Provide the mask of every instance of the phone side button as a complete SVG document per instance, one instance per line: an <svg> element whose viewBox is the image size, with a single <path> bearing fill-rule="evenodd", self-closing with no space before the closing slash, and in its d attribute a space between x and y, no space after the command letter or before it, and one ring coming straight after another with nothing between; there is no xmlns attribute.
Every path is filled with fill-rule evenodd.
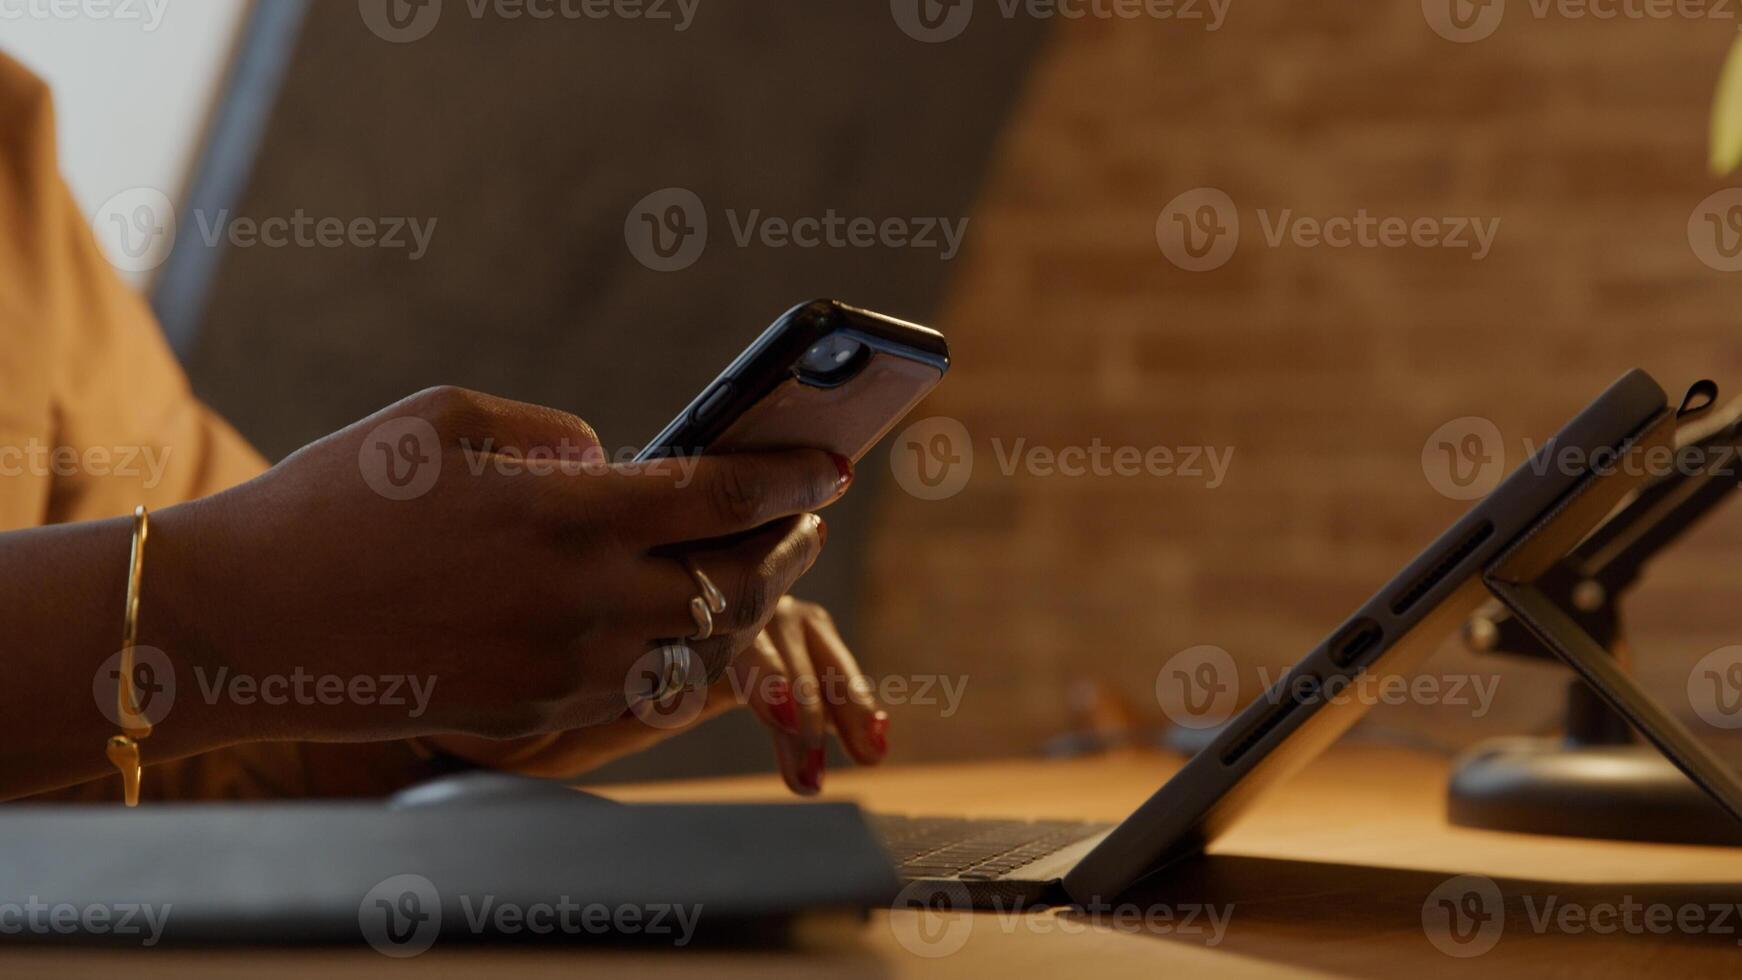
<svg viewBox="0 0 1742 980"><path fill-rule="evenodd" d="M719 381L708 391L698 404L693 414L694 420L699 423L706 421L719 412L731 395L732 387L730 381Z"/></svg>

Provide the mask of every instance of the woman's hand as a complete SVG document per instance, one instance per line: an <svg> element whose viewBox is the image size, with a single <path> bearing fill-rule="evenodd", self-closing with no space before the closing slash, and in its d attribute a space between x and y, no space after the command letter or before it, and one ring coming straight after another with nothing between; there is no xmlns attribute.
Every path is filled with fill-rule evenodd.
<svg viewBox="0 0 1742 980"><path fill-rule="evenodd" d="M823 779L825 734L834 731L851 757L862 766L879 763L887 753L888 714L877 704L873 684L862 672L824 607L785 596L773 621L733 663L729 671L739 688L748 692L752 709L772 730L776 755L783 778L794 792L809 795L820 791Z"/></svg>
<svg viewBox="0 0 1742 980"><path fill-rule="evenodd" d="M437 736L426 740L441 750L477 764L551 778L569 778L639 750L746 703L771 730L778 767L788 787L806 796L821 791L825 732L835 732L851 757L860 764L875 765L887 754L888 715L876 703L873 683L862 673L825 609L815 604L783 596L769 626L733 662L725 677L705 689L674 694L663 704L629 712L612 724L526 739L498 740L458 736Z"/></svg>
<svg viewBox="0 0 1742 980"><path fill-rule="evenodd" d="M650 465L608 464L593 430L573 415L446 387L422 392L300 450L259 478L225 493L154 514L143 614L166 650L182 693L158 734L198 729L216 743L258 739L369 740L442 733L509 739L614 722L637 697L635 663L659 641L697 631L688 605L698 586L671 550L691 556L728 599L709 640L689 643L711 683L761 633L790 587L815 561L825 536L817 510L841 496L852 476L846 462L815 450L693 458ZM262 678L295 676L343 686L340 697L261 699ZM427 705L386 704L378 694L396 679L401 692L427 686ZM820 745L819 712L802 710L799 736L804 746ZM246 676L246 697L232 685Z"/></svg>

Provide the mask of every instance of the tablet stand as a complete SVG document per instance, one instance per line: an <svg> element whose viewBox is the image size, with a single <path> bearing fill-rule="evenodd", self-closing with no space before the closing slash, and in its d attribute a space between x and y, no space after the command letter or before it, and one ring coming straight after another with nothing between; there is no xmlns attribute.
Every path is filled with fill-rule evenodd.
<svg viewBox="0 0 1742 980"><path fill-rule="evenodd" d="M1448 817L1453 824L1477 828L1572 836L1709 844L1742 844L1742 823L1732 820L1714 800L1654 746L1638 741L1630 724L1575 675L1566 687L1564 736L1553 738L1514 737L1490 740L1472 748L1456 763L1448 791ZM1742 404L1683 439L1673 472L1645 486L1533 584L1575 625L1625 668L1631 656L1622 625L1621 604L1651 558L1674 542L1737 488L1742 459ZM1471 651L1560 661L1555 652L1498 600L1486 604L1465 624L1464 639Z"/></svg>

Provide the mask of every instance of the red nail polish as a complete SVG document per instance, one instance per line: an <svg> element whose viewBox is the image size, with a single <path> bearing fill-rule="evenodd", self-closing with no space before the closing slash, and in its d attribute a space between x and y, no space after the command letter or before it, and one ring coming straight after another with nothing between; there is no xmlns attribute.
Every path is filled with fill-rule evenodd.
<svg viewBox="0 0 1742 980"><path fill-rule="evenodd" d="M824 750L819 747L808 751L799 774L800 781L803 786L813 791L821 791L824 766Z"/></svg>
<svg viewBox="0 0 1742 980"><path fill-rule="evenodd" d="M879 756L886 755L888 750L887 735L890 719L885 711L876 711L867 723L867 739Z"/></svg>
<svg viewBox="0 0 1742 980"><path fill-rule="evenodd" d="M828 527L826 522L820 515L813 515L816 522L816 529L819 539L819 545L826 545L828 537Z"/></svg>
<svg viewBox="0 0 1742 980"><path fill-rule="evenodd" d="M796 707L791 694L790 686L785 678L776 677L769 682L769 701L771 712L782 729L790 735L799 735L799 728Z"/></svg>
<svg viewBox="0 0 1742 980"><path fill-rule="evenodd" d="M845 490L853 481L854 470L852 461L846 457L839 454L830 454L836 466L838 473L837 492Z"/></svg>

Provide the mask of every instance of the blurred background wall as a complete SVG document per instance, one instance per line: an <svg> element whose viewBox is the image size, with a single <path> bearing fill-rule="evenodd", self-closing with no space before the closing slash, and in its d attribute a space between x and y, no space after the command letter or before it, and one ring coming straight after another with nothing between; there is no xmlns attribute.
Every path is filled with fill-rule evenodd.
<svg viewBox="0 0 1742 980"><path fill-rule="evenodd" d="M136 2L109 6L107 16L30 16L22 3L9 6L0 20L0 45L54 87L62 172L81 204L94 214L110 197L140 186L166 188L173 198L183 190L199 153L208 120L223 91L238 36L253 4L248 0L203 0L198 5ZM149 283L148 274L127 272L136 284Z"/></svg>
<svg viewBox="0 0 1742 980"><path fill-rule="evenodd" d="M989 755L1034 745L1069 725L1070 685L1087 675L1116 686L1157 725L1157 668L1173 654L1203 643L1227 649L1241 666L1243 697L1310 648L1468 506L1436 491L1446 472L1423 464L1423 449L1440 426L1470 415L1493 422L1509 469L1626 368L1645 367L1672 391L1707 375L1742 394L1736 277L1707 267L1689 246L1689 215L1710 193L1733 184L1705 173L1712 93L1736 20L1573 20L1515 1L1489 37L1456 44L1429 27L1433 3L1235 4L1214 34L1163 22L1059 21L1025 91L975 212L975 232L939 319L961 367L926 408L961 421L973 438L973 474L961 494L939 502L887 495L876 527L863 641L887 671L961 670L972 679L962 712L948 721L918 710L897 722L925 733L905 750ZM1742 512L1731 506L1659 565L1629 611L1642 669L1665 701L1685 709L1688 667L1704 653L1736 640ZM1503 677L1489 713L1446 703L1379 708L1365 726L1444 745L1547 726L1558 718L1561 670L1468 655L1451 639L1429 671ZM1225 483L1211 490L1205 478L1003 476L993 441L1037 445L1223 446L1235 452ZM1488 256L1451 248L1270 247L1265 219L1356 217L1362 209L1374 217L1468 217L1500 223ZM1185 271L1158 250L1157 218L1177 195L1201 186L1223 190L1239 212L1239 244L1219 269Z"/></svg>
<svg viewBox="0 0 1742 980"><path fill-rule="evenodd" d="M1167 18L1036 17L1026 6L701 1L686 30L644 19L536 20L450 0L434 19L384 31L369 2L312 4L253 169L231 216L401 217L434 224L428 249L210 247L184 233L176 249L213 248L217 269L188 328L185 353L198 390L274 457L428 383L458 383L577 411L618 448L643 441L778 311L797 300L827 294L936 324L951 338L957 367L916 419L935 419L873 454L846 509L831 515L830 553L804 589L837 609L867 667L894 680L894 755L914 759L1032 752L1078 723L1088 684L1117 693L1140 729L1164 726L1157 672L1178 652L1207 643L1230 652L1244 699L1318 640L1467 506L1451 497L1435 443L1484 421L1484 452L1509 468L1626 367L1645 366L1672 390L1703 376L1742 385L1735 278L1707 265L1689 241L1690 214L1724 182L1703 171L1712 87L1738 24L1722 17L1598 20L1532 4L1490 4L1473 30L1448 20L1451 3L1189 4ZM1661 565L1629 611L1643 671L1673 704L1693 659L1736 636L1742 511L1731 507ZM1557 668L1468 656L1450 640L1429 671L1501 679L1494 705L1415 703L1376 710L1367 733L1445 746L1553 725L1564 675ZM750 213L969 219L964 251L739 247L730 224ZM638 262L624 231L650 194L675 186L695 192L710 218L709 245L693 265L663 273ZM610 778L764 766L761 735L740 718L604 774ZM1196 454L1198 474L1065 477L1010 454L1098 447ZM1314 245L1297 221L1420 220L1467 245L1372 247ZM1222 251L1177 262L1181 219ZM63 118L81 70L61 71ZM945 467L945 483L914 479L927 460ZM1232 462L1217 477L1203 453Z"/></svg>

